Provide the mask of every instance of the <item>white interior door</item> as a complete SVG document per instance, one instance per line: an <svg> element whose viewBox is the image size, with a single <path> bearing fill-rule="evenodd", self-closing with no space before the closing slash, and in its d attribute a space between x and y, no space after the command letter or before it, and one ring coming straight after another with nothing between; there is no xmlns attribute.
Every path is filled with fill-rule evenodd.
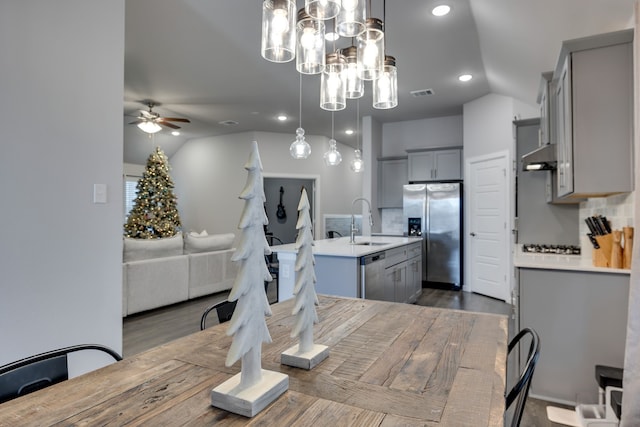
<svg viewBox="0 0 640 427"><path fill-rule="evenodd" d="M508 220L509 211L508 206L508 153L503 153L469 160L466 183L468 204L468 233L467 238L469 259L466 282L470 286L468 290L509 302L509 290L508 271L510 251L508 237L509 233Z"/></svg>

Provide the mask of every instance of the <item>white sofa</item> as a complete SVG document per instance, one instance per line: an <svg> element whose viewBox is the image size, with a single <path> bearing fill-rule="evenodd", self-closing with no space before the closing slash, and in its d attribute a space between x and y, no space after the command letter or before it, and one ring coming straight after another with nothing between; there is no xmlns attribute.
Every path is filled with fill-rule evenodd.
<svg viewBox="0 0 640 427"><path fill-rule="evenodd" d="M230 261L235 250L232 246L234 238L234 234L206 235L190 233L183 236L179 232L175 237L159 239L134 239L124 238L123 253L123 316L184 301L206 295L231 289L237 270L236 264Z"/></svg>

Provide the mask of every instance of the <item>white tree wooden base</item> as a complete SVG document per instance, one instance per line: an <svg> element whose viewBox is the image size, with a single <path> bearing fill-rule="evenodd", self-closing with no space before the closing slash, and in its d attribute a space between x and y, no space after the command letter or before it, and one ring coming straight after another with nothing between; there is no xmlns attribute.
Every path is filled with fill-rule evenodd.
<svg viewBox="0 0 640 427"><path fill-rule="evenodd" d="M299 344L297 344L281 353L281 364L283 364L308 370L313 368L329 356L329 348L324 345L314 344L312 349L310 351L304 352L299 351Z"/></svg>
<svg viewBox="0 0 640 427"><path fill-rule="evenodd" d="M261 369L262 379L254 385L243 389L239 388L241 373L236 374L231 378L213 389L211 393L211 402L212 406L247 417L252 417L256 415L286 391L288 390L289 380L288 375L277 372Z"/></svg>

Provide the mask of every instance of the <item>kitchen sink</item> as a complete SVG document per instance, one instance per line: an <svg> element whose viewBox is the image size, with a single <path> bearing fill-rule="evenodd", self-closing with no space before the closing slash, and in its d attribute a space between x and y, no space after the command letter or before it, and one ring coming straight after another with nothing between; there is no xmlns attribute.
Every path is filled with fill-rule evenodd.
<svg viewBox="0 0 640 427"><path fill-rule="evenodd" d="M353 244L357 245L361 245L376 246L386 245L390 243L384 242L358 242Z"/></svg>

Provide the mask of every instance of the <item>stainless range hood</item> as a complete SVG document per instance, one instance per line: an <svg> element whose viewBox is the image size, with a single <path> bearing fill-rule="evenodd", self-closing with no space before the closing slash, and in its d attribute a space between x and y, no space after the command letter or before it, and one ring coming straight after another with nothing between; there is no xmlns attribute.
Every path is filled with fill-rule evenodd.
<svg viewBox="0 0 640 427"><path fill-rule="evenodd" d="M548 144L522 156L523 171L551 170L555 170L557 165L556 148L556 144Z"/></svg>

